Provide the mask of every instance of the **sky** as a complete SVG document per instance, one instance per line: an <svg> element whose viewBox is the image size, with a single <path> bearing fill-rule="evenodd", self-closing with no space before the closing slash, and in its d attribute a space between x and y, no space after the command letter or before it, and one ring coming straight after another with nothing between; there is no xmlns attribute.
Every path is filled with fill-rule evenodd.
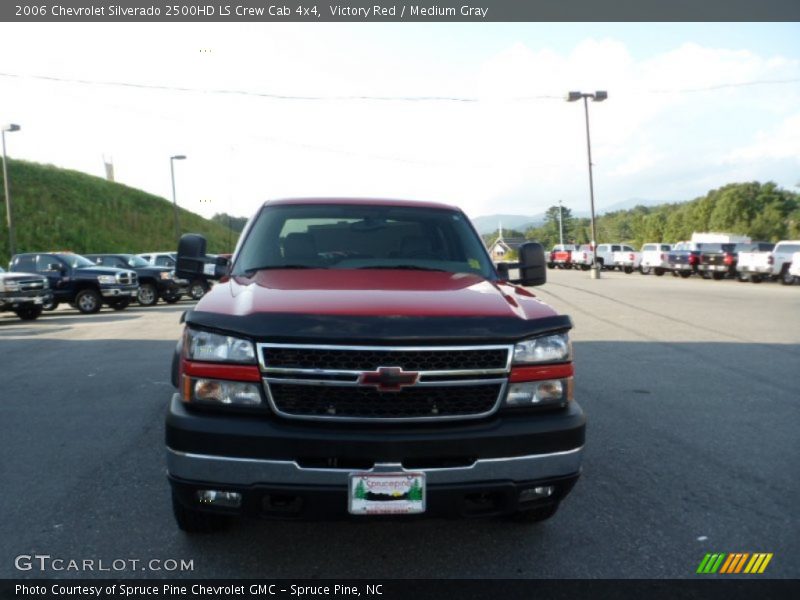
<svg viewBox="0 0 800 600"><path fill-rule="evenodd" d="M0 123L19 123L22 131L6 134L9 156L104 175L103 157L112 157L117 181L171 199L170 155L188 156L174 165L178 205L208 217L219 211L248 217L268 198L316 196L387 197L442 201L460 206L471 217L497 213L537 215L561 200L576 212L589 210L585 120L582 103L565 103L565 92L607 90L608 101L589 104L597 211L634 199L669 202L688 201L726 183L760 180L798 191L800 187L800 23L726 24L606 24L602 23L430 24L395 23L255 24L59 24L1 23L0 32Z"/></svg>

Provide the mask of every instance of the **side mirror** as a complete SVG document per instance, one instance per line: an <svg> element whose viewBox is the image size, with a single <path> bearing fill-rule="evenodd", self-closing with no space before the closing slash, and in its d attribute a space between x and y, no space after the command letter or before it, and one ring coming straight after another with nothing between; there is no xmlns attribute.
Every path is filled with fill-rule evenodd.
<svg viewBox="0 0 800 600"><path fill-rule="evenodd" d="M546 261L544 248L540 243L534 242L528 242L521 245L518 250L519 256L519 261L518 265L520 275L519 279L511 280L511 283L518 283L524 286L538 286L546 283Z"/></svg>
<svg viewBox="0 0 800 600"><path fill-rule="evenodd" d="M193 280L199 277L204 277L210 279L218 279L227 275L229 268L229 260L224 257L211 257L206 254L206 239L198 234L184 234L179 241L175 273L176 277L183 279Z"/></svg>

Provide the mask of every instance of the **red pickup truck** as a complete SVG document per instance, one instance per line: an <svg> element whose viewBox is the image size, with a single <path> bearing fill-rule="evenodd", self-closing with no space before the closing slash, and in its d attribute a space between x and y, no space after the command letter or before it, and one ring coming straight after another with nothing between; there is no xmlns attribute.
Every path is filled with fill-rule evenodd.
<svg viewBox="0 0 800 600"><path fill-rule="evenodd" d="M231 261L208 259L203 237L187 234L179 242L177 276L213 275L221 280L184 318L185 330L173 357L173 382L176 387L166 419L167 464L177 526L188 532L214 529L234 516L367 519L383 515L405 518L430 515L509 516L533 522L551 517L579 477L586 420L574 397L570 318L557 313L523 287L545 283L545 256L539 243L522 245L519 264L494 266L471 221L457 208L441 204L387 200L295 199L266 202L245 228ZM519 268L519 279L509 281L509 267Z"/></svg>

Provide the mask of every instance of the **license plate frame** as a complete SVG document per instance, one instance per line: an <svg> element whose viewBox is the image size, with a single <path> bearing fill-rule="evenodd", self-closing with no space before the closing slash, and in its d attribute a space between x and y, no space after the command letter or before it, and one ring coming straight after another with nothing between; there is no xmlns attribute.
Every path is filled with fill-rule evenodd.
<svg viewBox="0 0 800 600"><path fill-rule="evenodd" d="M427 489L425 472L357 472L349 474L348 487L348 512L353 515L361 516L378 515L401 515L422 514L426 512Z"/></svg>

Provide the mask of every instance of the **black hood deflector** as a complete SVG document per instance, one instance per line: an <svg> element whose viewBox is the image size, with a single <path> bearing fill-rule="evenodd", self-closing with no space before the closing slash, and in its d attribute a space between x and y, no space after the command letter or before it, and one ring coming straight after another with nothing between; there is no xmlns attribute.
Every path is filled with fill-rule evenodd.
<svg viewBox="0 0 800 600"><path fill-rule="evenodd" d="M244 316L237 316L194 310L185 313L185 321L188 325L263 342L286 343L368 345L384 345L388 343L402 345L455 343L462 344L512 343L529 337L570 330L573 325L569 316L559 315L530 320L508 317L480 317L376 316L323 315L287 313L260 313Z"/></svg>

